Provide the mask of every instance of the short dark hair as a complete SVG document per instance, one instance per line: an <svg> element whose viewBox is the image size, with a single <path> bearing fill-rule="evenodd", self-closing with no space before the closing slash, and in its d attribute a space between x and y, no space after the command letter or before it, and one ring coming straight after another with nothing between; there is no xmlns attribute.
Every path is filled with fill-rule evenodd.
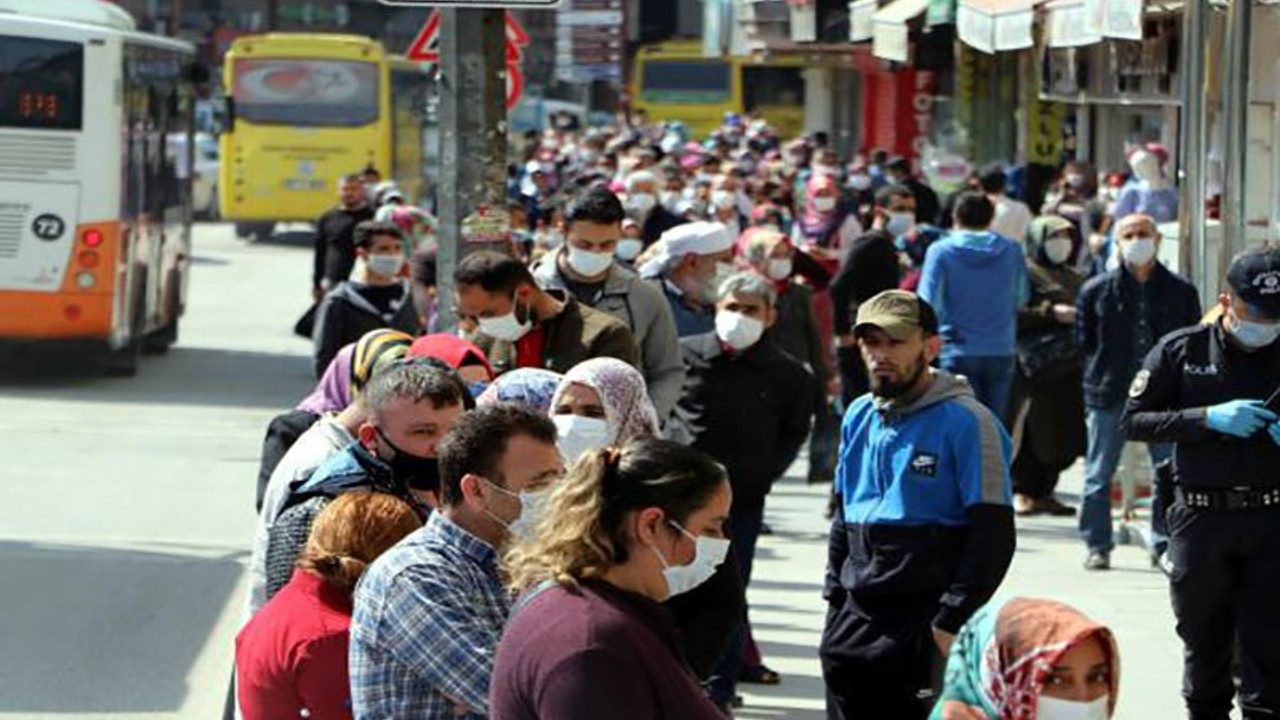
<svg viewBox="0 0 1280 720"><path fill-rule="evenodd" d="M957 225L961 228L968 229L988 229L994 217L995 209L993 204L984 192L969 190L961 193L957 200L954 213Z"/></svg>
<svg viewBox="0 0 1280 720"><path fill-rule="evenodd" d="M414 283L427 287L437 287L438 252L436 248L424 246L413 252L410 260L411 276Z"/></svg>
<svg viewBox="0 0 1280 720"><path fill-rule="evenodd" d="M460 262L454 274L454 281L459 286L478 286L487 293L494 293L510 295L521 285L537 286L528 267L515 257L499 252L486 250L472 253Z"/></svg>
<svg viewBox="0 0 1280 720"><path fill-rule="evenodd" d="M355 247L366 249L372 245L375 237L380 236L390 236L404 243L404 236L399 227L394 224L369 220L358 223L354 230Z"/></svg>
<svg viewBox="0 0 1280 720"><path fill-rule="evenodd" d="M565 211L564 218L567 226L579 221L605 225L614 225L622 222L625 217L625 212L622 204L615 194L606 187L590 187L570 203Z"/></svg>
<svg viewBox="0 0 1280 720"><path fill-rule="evenodd" d="M907 186L899 184L891 184L882 187L877 192L875 196L875 206L883 208L888 207L891 200L895 198L910 198L914 199L914 193Z"/></svg>
<svg viewBox="0 0 1280 720"><path fill-rule="evenodd" d="M906 158L901 156L896 156L888 160L886 167L889 170L911 174L912 170L910 161Z"/></svg>
<svg viewBox="0 0 1280 720"><path fill-rule="evenodd" d="M359 397L362 408L375 416L396 400L407 399L415 403L429 401L436 409L456 405L464 405L464 400L469 394L455 371L445 365L446 370L424 358L397 360L372 377Z"/></svg>
<svg viewBox="0 0 1280 720"><path fill-rule="evenodd" d="M505 486L507 480L500 476L499 466L510 439L522 435L552 446L556 445L557 433L554 423L544 414L515 403L499 403L478 408L462 416L438 446L442 502L446 505L456 505L464 498L460 486L463 475L474 474Z"/></svg>
<svg viewBox="0 0 1280 720"><path fill-rule="evenodd" d="M994 163L984 167L979 176L979 187L984 191L988 193L1004 193L1008 181L1007 174L1002 166L998 163Z"/></svg>

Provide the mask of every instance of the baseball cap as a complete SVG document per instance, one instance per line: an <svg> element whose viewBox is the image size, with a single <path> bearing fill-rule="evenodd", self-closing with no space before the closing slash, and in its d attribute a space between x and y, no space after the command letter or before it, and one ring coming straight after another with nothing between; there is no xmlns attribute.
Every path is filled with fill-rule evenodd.
<svg viewBox="0 0 1280 720"><path fill-rule="evenodd" d="M914 293L901 290L889 290L880 293L859 306L853 333L857 335L871 327L879 328L896 340L908 339L914 331L921 330L927 335L938 334L938 322L936 314L929 304Z"/></svg>
<svg viewBox="0 0 1280 720"><path fill-rule="evenodd" d="M1228 283L1234 292L1248 305L1257 312L1269 318L1280 318L1280 249L1270 248L1259 248L1240 253L1232 260L1227 273Z"/></svg>

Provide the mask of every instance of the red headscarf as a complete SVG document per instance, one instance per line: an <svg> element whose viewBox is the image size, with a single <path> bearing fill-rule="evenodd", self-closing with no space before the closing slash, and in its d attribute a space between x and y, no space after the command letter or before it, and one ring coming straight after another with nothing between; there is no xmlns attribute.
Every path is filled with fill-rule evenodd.
<svg viewBox="0 0 1280 720"><path fill-rule="evenodd" d="M407 357L433 357L443 361L457 370L465 365L479 365L484 367L491 382L494 374L491 366L483 351L473 343L453 335L444 333L425 335L415 340L408 350Z"/></svg>

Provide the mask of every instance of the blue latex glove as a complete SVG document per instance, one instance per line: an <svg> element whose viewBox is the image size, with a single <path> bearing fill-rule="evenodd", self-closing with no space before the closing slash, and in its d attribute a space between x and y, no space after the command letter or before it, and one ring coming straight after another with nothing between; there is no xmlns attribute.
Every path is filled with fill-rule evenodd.
<svg viewBox="0 0 1280 720"><path fill-rule="evenodd" d="M1268 428L1268 433L1274 444L1280 447L1280 422L1273 422Z"/></svg>
<svg viewBox="0 0 1280 720"><path fill-rule="evenodd" d="M1224 434L1242 438L1250 437L1264 426L1277 420L1277 415L1266 408L1262 400L1235 400L1208 407L1206 411L1206 424L1211 429Z"/></svg>

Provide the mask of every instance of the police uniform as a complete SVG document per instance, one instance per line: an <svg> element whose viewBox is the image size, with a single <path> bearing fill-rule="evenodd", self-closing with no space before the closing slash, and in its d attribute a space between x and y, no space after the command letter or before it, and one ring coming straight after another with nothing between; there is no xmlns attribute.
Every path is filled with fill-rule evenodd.
<svg viewBox="0 0 1280 720"><path fill-rule="evenodd" d="M1226 316L1222 320L1169 333L1153 348L1131 386L1121 426L1130 441L1174 442L1174 504L1167 510L1172 602L1185 651L1183 691L1192 720L1227 720L1235 690L1231 672L1232 653L1238 638L1240 654L1240 701L1245 718L1280 717L1280 445L1280 430L1268 427L1270 419L1260 402L1280 386L1280 341L1250 351L1233 336L1235 321ZM1229 285L1255 313L1280 319L1280 251L1252 251L1236 258L1228 274ZM1227 429L1212 416L1226 406L1247 422Z"/></svg>
<svg viewBox="0 0 1280 720"><path fill-rule="evenodd" d="M828 720L924 720L934 702L945 662L933 637L933 627L953 635L997 589L1011 560L1015 544L1009 470L1011 443L997 418L977 400L965 379L935 370L929 384L918 397L891 399L863 395L845 414L836 480L837 507L829 541L829 556L824 593L829 609L819 651L827 690ZM936 335L936 318L926 304L911 293L894 290L879 294L859 307L855 332L872 325L895 337L922 330Z"/></svg>

